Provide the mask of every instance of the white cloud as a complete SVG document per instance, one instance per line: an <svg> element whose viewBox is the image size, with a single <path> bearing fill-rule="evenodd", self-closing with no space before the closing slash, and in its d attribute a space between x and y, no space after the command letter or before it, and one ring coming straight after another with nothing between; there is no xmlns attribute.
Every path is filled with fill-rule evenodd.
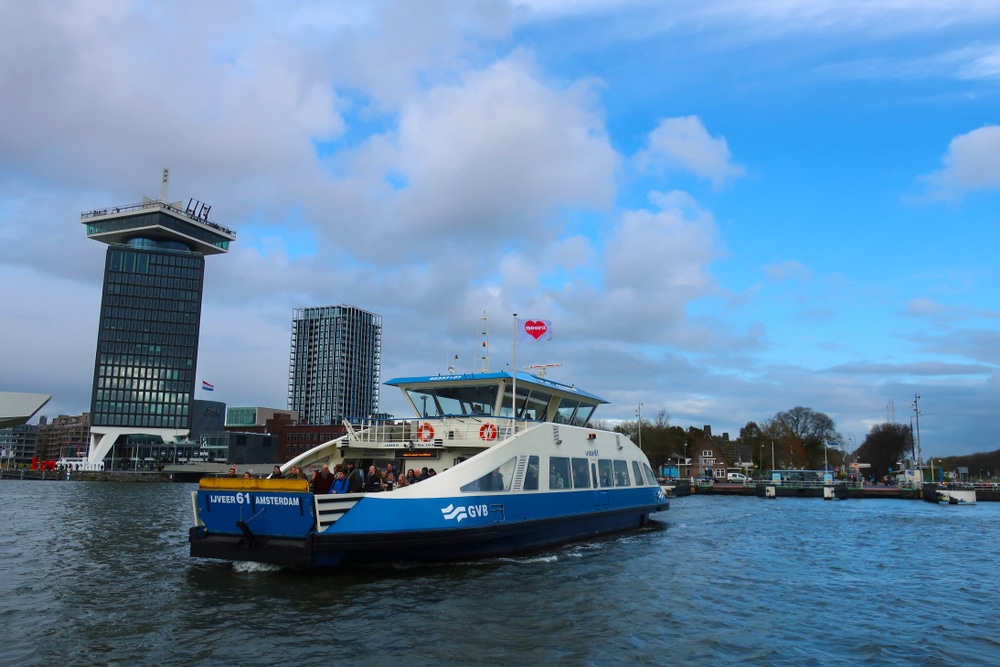
<svg viewBox="0 0 1000 667"><path fill-rule="evenodd" d="M661 169L687 171L712 182L714 187L719 188L728 180L743 176L747 172L743 166L734 163L725 138L710 136L700 119L694 116L663 119L649 135L646 147L637 153L634 159L640 170L656 170Z"/></svg>
<svg viewBox="0 0 1000 667"><path fill-rule="evenodd" d="M801 282L810 282L813 278L813 273L800 262L793 260L789 260L780 263L766 266L762 269L766 276L778 282L784 282L790 280L795 280Z"/></svg>
<svg viewBox="0 0 1000 667"><path fill-rule="evenodd" d="M987 125L952 139L942 160L944 165L942 169L920 178L929 184L928 198L959 200L966 192L980 190L1000 190L1000 125Z"/></svg>

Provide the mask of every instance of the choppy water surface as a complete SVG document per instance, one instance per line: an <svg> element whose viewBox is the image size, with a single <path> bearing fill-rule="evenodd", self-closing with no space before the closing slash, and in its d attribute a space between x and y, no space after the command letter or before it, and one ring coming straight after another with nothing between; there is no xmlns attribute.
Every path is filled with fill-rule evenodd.
<svg viewBox="0 0 1000 667"><path fill-rule="evenodd" d="M1000 598L997 568L999 502L956 508L912 501L870 499L843 501L698 496L674 500L655 531L571 547L540 556L445 566L394 568L319 575L272 568L194 560L187 556L186 530L191 520L190 485L0 481L0 565L0 664L53 665L369 665L860 665L1000 665L1000 637L993 604Z"/></svg>

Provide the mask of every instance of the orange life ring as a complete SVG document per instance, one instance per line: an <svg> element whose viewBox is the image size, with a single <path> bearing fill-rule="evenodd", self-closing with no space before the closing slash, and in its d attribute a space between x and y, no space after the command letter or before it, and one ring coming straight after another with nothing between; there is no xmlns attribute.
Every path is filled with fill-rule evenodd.
<svg viewBox="0 0 1000 667"><path fill-rule="evenodd" d="M488 423L483 425L480 429L480 436L482 440L487 441L491 441L497 438L498 431L497 427L493 424Z"/></svg>
<svg viewBox="0 0 1000 667"><path fill-rule="evenodd" d="M418 427L417 432L417 436L421 441L426 442L432 439L434 435L434 431L432 426L426 422Z"/></svg>

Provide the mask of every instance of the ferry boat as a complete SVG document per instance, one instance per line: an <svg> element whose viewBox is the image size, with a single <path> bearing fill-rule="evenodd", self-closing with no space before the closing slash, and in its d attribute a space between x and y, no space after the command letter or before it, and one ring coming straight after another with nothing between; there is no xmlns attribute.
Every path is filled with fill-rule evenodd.
<svg viewBox="0 0 1000 667"><path fill-rule="evenodd" d="M402 390L416 418L368 423L304 453L281 466L283 472L294 466L307 470L355 461L363 471L372 463L380 467L392 462L402 474L408 469L437 468L437 474L409 486L379 493L312 494L305 479L252 479L204 478L192 494L194 525L188 532L191 556L237 561L251 561L312 568L383 562L426 562L464 560L539 551L575 541L642 528L653 514L670 507L646 456L626 435L588 427L595 409L606 401L576 387L547 379L542 374L490 372L399 378L385 383Z"/></svg>

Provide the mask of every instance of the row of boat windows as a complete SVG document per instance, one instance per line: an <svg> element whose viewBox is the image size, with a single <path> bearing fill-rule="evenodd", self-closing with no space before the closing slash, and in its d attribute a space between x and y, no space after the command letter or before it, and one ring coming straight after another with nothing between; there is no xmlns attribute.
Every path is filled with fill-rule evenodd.
<svg viewBox="0 0 1000 667"><path fill-rule="evenodd" d="M543 488L548 490L601 489L620 487L647 486L657 485L654 473L648 465L635 460L599 459L595 460L582 457L548 457L548 465L544 468L540 467L540 456L529 456L523 472L522 490L533 491ZM517 472L518 457L514 457L487 474L461 487L462 492L473 493L510 491ZM547 482L539 472L548 469Z"/></svg>

